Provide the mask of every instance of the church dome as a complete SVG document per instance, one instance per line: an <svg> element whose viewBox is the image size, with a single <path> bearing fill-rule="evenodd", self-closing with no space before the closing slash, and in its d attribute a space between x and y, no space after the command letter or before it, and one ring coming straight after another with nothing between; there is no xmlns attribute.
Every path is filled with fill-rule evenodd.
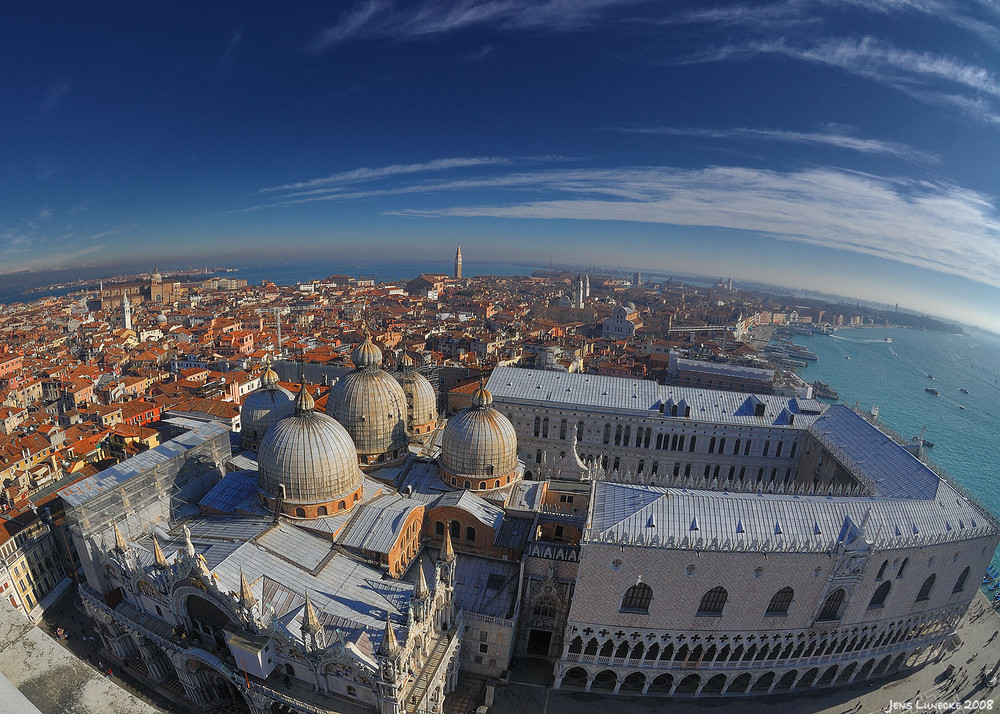
<svg viewBox="0 0 1000 714"><path fill-rule="evenodd" d="M445 480L456 486L478 490L494 488L506 485L516 478L518 469L516 432L510 421L492 406L492 394L482 386L472 395L472 406L448 420L443 432L440 464Z"/></svg>
<svg viewBox="0 0 1000 714"><path fill-rule="evenodd" d="M437 403L437 398L433 387L427 378L415 370L413 359L405 353L400 361L402 372L399 378L405 397L407 408L407 427L412 434L419 435L428 433L433 430L438 418Z"/></svg>
<svg viewBox="0 0 1000 714"><path fill-rule="evenodd" d="M348 509L362 496L364 476L358 467L355 450L349 434L336 420L314 410L314 401L304 384L294 402L294 414L276 422L262 438L258 458L258 484L261 497L267 507L273 508L277 499L281 497L281 509L286 515L312 518Z"/></svg>
<svg viewBox="0 0 1000 714"><path fill-rule="evenodd" d="M289 391L278 385L278 378L276 373L268 367L261 379L261 387L249 394L243 401L241 408L241 442L243 447L253 449L257 448L268 429L278 421L294 414L294 397Z"/></svg>
<svg viewBox="0 0 1000 714"><path fill-rule="evenodd" d="M354 350L352 357L357 367L333 385L327 400L326 413L338 421L349 433L356 447L358 461L363 465L389 462L406 454L408 443L406 428L406 397L402 387L392 376L380 369L382 353L367 336L365 342Z"/></svg>
<svg viewBox="0 0 1000 714"><path fill-rule="evenodd" d="M366 329L365 333L366 339L352 351L352 360L356 368L369 367L380 367L382 360L382 354L380 349L374 343L371 339L370 335Z"/></svg>

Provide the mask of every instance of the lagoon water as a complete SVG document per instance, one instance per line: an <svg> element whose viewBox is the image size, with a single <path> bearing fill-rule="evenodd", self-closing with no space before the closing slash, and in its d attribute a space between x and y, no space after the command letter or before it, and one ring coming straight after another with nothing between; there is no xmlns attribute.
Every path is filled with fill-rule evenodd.
<svg viewBox="0 0 1000 714"><path fill-rule="evenodd" d="M926 453L995 514L1000 514L1000 354L1000 336L971 330L965 335L898 328L842 329L830 336L796 337L794 341L815 352L819 360L797 370L809 383L821 378L839 392L841 402L853 406L857 401L865 411L877 404L879 420L906 438L924 434L924 439L935 444ZM939 397L925 391L926 386L939 390Z"/></svg>

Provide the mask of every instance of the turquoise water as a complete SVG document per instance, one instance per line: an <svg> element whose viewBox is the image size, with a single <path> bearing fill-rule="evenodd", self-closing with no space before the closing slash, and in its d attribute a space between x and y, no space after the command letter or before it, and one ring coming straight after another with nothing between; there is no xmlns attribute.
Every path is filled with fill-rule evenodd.
<svg viewBox="0 0 1000 714"><path fill-rule="evenodd" d="M995 514L1000 514L1000 493L997 460L1000 449L1000 337L979 331L965 335L895 328L844 329L830 336L797 337L794 341L816 353L819 359L796 371L807 381L824 380L837 390L841 401L852 406L857 402L867 412L873 404L879 407L878 419L906 438L924 433L924 439L935 444L926 454L945 469L953 479L967 488ZM925 386L939 390L939 397L925 391Z"/></svg>

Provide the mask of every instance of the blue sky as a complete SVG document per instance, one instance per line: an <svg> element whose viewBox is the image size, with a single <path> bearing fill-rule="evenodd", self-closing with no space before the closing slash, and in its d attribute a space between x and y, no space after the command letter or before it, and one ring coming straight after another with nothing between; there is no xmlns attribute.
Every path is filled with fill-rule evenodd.
<svg viewBox="0 0 1000 714"><path fill-rule="evenodd" d="M0 30L0 273L146 262L168 267L212 261L336 259L450 258L459 241L468 260L598 263L765 281L899 304L1000 331L1000 4L985 0L789 0L769 3L631 2L624 0L346 0L333 3L101 3L99 10L77 3L21 3L9 8Z"/></svg>

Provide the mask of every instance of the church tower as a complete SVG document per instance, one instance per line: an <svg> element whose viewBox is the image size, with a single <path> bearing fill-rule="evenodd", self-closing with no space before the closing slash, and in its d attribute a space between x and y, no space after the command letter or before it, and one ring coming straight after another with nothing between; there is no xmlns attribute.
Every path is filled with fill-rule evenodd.
<svg viewBox="0 0 1000 714"><path fill-rule="evenodd" d="M124 330L132 330L132 308L131 303L127 295L123 295L122 302L122 326Z"/></svg>
<svg viewBox="0 0 1000 714"><path fill-rule="evenodd" d="M458 245L455 259L454 276L457 280L458 279L462 278L462 265L463 261L462 256L461 249L460 245Z"/></svg>

